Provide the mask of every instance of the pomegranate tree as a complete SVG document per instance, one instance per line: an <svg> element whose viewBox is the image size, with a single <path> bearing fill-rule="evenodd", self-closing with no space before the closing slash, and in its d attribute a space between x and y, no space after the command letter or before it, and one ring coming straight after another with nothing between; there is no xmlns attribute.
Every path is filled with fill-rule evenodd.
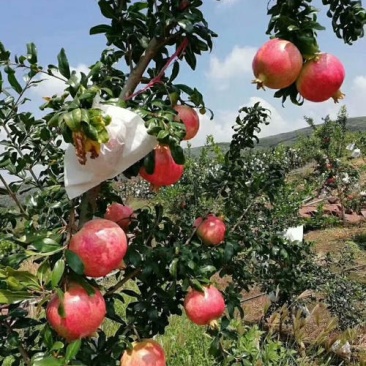
<svg viewBox="0 0 366 366"><path fill-rule="evenodd" d="M253 72L256 78L253 83L257 84L257 89L265 87L263 86L274 89L280 89L288 87L295 82L301 71L303 63L303 58L297 47L292 43L286 40L278 39L272 39L264 44L257 52L253 60L252 65Z"/></svg>
<svg viewBox="0 0 366 366"><path fill-rule="evenodd" d="M100 277L105 276L120 266L127 250L127 239L124 231L116 223L109 220L97 218L88 222L71 238L68 249L78 255L84 266L84 275L92 277Z"/></svg>
<svg viewBox="0 0 366 366"><path fill-rule="evenodd" d="M183 140L189 140L196 136L197 133L199 129L200 125L199 117L196 111L192 108L188 106L184 105L177 105L173 108L177 111L178 115L178 119L182 121L184 123L186 130L186 134Z"/></svg>
<svg viewBox="0 0 366 366"><path fill-rule="evenodd" d="M152 339L148 339L143 341L133 343L133 349L127 349L123 354L121 360L121 366L166 366L166 359L164 350L159 343Z"/></svg>
<svg viewBox="0 0 366 366"><path fill-rule="evenodd" d="M194 223L194 227L197 227L196 232L197 236L201 239L204 244L209 245L213 245L215 246L220 244L224 241L226 230L226 225L221 219L214 215L210 215L204 219L201 217L197 218Z"/></svg>
<svg viewBox="0 0 366 366"><path fill-rule="evenodd" d="M332 98L336 102L344 96L340 90L340 89L345 77L345 70L343 65L339 59L333 55L327 53L323 53L311 59L305 63L297 80L296 85L297 89L304 99L314 102L322 102Z"/></svg>
<svg viewBox="0 0 366 366"><path fill-rule="evenodd" d="M186 295L184 302L184 308L187 315L190 320L194 323L200 325L215 325L217 319L219 319L223 314L225 310L225 302L223 296L219 290L212 285L204 288L203 292L193 289Z"/></svg>
<svg viewBox="0 0 366 366"><path fill-rule="evenodd" d="M154 153L155 163L154 170L152 174L147 173L145 167L140 168L140 173L141 177L152 184L156 188L171 185L179 181L183 174L184 166L176 163L173 158L169 147L164 145L159 145L155 148Z"/></svg>
<svg viewBox="0 0 366 366"><path fill-rule="evenodd" d="M94 289L95 293L90 296L81 285L74 283L69 284L68 289L64 294L62 301L57 293L53 296L46 309L46 316L48 321L51 326L58 334L69 342L80 338L84 338L90 336L95 333L102 323L106 314L106 305L103 297L98 289Z"/></svg>
<svg viewBox="0 0 366 366"><path fill-rule="evenodd" d="M127 231L129 226L131 223L134 216L134 210L129 206L123 205L119 203L115 202L108 206L108 207L104 216L105 219L112 221L116 223L125 231Z"/></svg>

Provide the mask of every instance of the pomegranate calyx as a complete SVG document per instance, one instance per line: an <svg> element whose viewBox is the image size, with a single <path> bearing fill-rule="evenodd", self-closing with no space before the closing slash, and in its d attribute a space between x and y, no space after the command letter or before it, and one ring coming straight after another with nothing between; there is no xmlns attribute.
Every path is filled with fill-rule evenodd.
<svg viewBox="0 0 366 366"><path fill-rule="evenodd" d="M339 103L339 99L340 100L344 99L345 95L345 94L340 91L342 90L338 90L332 97L334 101L334 103Z"/></svg>
<svg viewBox="0 0 366 366"><path fill-rule="evenodd" d="M258 78L251 81L253 82L250 83L255 84L256 84L257 90L261 89L266 90L264 86L264 81L262 81L262 80Z"/></svg>
<svg viewBox="0 0 366 366"><path fill-rule="evenodd" d="M124 260L122 260L118 267L119 268L117 269L124 270L128 267L127 266Z"/></svg>
<svg viewBox="0 0 366 366"><path fill-rule="evenodd" d="M208 325L209 328L213 330L215 330L219 329L219 325L217 319L213 319L215 320L211 320Z"/></svg>

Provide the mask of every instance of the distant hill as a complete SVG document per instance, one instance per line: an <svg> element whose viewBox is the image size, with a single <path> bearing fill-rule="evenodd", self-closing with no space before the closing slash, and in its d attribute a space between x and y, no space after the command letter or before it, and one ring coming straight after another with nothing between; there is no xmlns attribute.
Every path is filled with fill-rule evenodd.
<svg viewBox="0 0 366 366"><path fill-rule="evenodd" d="M290 146L294 144L297 140L299 136L310 136L313 130L310 126L305 128L299 129L292 131L276 135L261 138L259 142L256 146L256 149L264 149L274 147L280 144ZM362 117L348 118L347 125L347 130L353 132L361 131L366 131L366 116ZM10 197L6 196L0 196L0 207L9 207L13 205L13 202ZM197 147L195 148L191 148L192 154L194 156L198 156L202 147ZM217 145L221 147L224 152L229 149L229 143L218 143ZM19 199L24 200L27 194L23 194Z"/></svg>
<svg viewBox="0 0 366 366"><path fill-rule="evenodd" d="M288 132L266 137L260 138L260 142L256 145L256 149L264 149L274 147L280 144L290 146L294 145L300 136L309 136L314 130L310 127L303 128ZM348 118L347 123L347 130L351 132L366 131L366 116L362 117L356 117ZM202 147L197 147L195 148L191 148L193 156L198 156ZM227 151L229 147L229 143L217 143L224 151Z"/></svg>

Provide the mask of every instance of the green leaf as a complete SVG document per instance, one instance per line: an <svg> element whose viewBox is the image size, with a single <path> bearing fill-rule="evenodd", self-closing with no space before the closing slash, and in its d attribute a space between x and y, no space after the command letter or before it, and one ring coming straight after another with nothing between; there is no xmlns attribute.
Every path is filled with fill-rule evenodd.
<svg viewBox="0 0 366 366"><path fill-rule="evenodd" d="M74 272L80 275L83 275L84 273L84 265L78 255L73 252L69 250L66 250L65 254L67 263Z"/></svg>
<svg viewBox="0 0 366 366"><path fill-rule="evenodd" d="M57 359L51 356L49 356L42 358L33 360L31 364L33 366L64 366L65 364L65 362L63 358L59 358Z"/></svg>
<svg viewBox="0 0 366 366"><path fill-rule="evenodd" d="M95 26L90 29L89 32L90 35L98 34L103 33L107 33L112 30L112 27L108 25L104 24L100 24L100 25Z"/></svg>
<svg viewBox="0 0 366 366"><path fill-rule="evenodd" d="M164 139L169 135L169 131L165 130L160 130L157 136L157 139L160 141Z"/></svg>
<svg viewBox="0 0 366 366"><path fill-rule="evenodd" d="M184 84L176 84L175 87L181 90L188 95L194 94L193 93L193 89Z"/></svg>
<svg viewBox="0 0 366 366"><path fill-rule="evenodd" d="M180 145L176 145L172 147L171 148L171 153L174 160L176 164L183 165L185 162L185 157L183 149Z"/></svg>
<svg viewBox="0 0 366 366"><path fill-rule="evenodd" d="M51 351L56 351L64 348L64 344L62 342L58 341L56 341L52 346L50 350Z"/></svg>
<svg viewBox="0 0 366 366"><path fill-rule="evenodd" d="M37 49L34 43L28 43L27 46L27 57L31 65L32 64L36 64L37 62Z"/></svg>
<svg viewBox="0 0 366 366"><path fill-rule="evenodd" d="M63 275L65 268L65 262L63 259L59 259L55 264L55 265L52 272L51 281L52 287L56 287L61 279Z"/></svg>
<svg viewBox="0 0 366 366"><path fill-rule="evenodd" d="M190 283L192 287L193 288L197 290L197 291L204 292L204 288L201 283L197 280L196 279L192 279L190 282Z"/></svg>
<svg viewBox="0 0 366 366"><path fill-rule="evenodd" d="M24 288L29 288L33 289L40 290L40 285L39 285L37 277L27 271L14 270L14 269L10 267L6 267L5 269L0 270L0 279L2 278L8 282L9 287L13 285L15 286L14 289L16 290Z"/></svg>
<svg viewBox="0 0 366 366"><path fill-rule="evenodd" d="M169 267L169 271L171 275L175 278L177 277L177 272L178 268L179 258L175 258L171 263Z"/></svg>
<svg viewBox="0 0 366 366"><path fill-rule="evenodd" d="M64 304L64 293L60 288L56 288L55 291L60 301L58 309L58 313L62 319L66 317L66 314Z"/></svg>
<svg viewBox="0 0 366 366"><path fill-rule="evenodd" d="M155 169L155 152L154 150L148 154L144 159L144 164L143 164L145 169L148 174L153 174L153 173Z"/></svg>
<svg viewBox="0 0 366 366"><path fill-rule="evenodd" d="M82 128L83 131L88 138L94 141L99 141L98 138L98 132L96 128L90 124L89 123L81 122Z"/></svg>
<svg viewBox="0 0 366 366"><path fill-rule="evenodd" d="M103 16L107 18L112 19L115 17L115 13L112 7L104 0L100 0L98 3L99 6L102 14L103 14Z"/></svg>
<svg viewBox="0 0 366 366"><path fill-rule="evenodd" d="M0 289L0 304L12 304L16 302L25 300L35 297L32 295L25 291L12 291Z"/></svg>
<svg viewBox="0 0 366 366"><path fill-rule="evenodd" d="M67 364L70 360L74 359L80 349L81 343L81 339L77 340L68 345L66 350L65 361Z"/></svg>
<svg viewBox="0 0 366 366"><path fill-rule="evenodd" d="M8 79L9 83L15 91L19 94L23 91L22 87L17 80L15 75L15 71L11 68L9 67L5 67L4 71L8 74Z"/></svg>
<svg viewBox="0 0 366 366"><path fill-rule="evenodd" d="M51 238L47 237L43 238L41 238L37 240L34 240L31 244L36 250L42 253L52 252L56 250L60 249L60 245L56 241Z"/></svg>
<svg viewBox="0 0 366 366"><path fill-rule="evenodd" d="M57 57L58 61L58 67L60 74L68 79L69 79L71 75L70 70L69 63L64 49L62 48L60 52Z"/></svg>

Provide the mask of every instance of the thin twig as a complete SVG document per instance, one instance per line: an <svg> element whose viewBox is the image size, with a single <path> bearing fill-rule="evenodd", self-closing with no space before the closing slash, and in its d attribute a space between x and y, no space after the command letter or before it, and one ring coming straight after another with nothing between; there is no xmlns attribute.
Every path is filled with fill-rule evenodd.
<svg viewBox="0 0 366 366"><path fill-rule="evenodd" d="M349 269L344 269L343 272L348 272L361 269L366 267L366 264L361 264L363 265L360 265L348 268Z"/></svg>
<svg viewBox="0 0 366 366"><path fill-rule="evenodd" d="M28 215L15 193L11 190L5 179L3 177L1 173L0 174L0 179L3 184L8 192L9 196L11 197L18 207L20 211L24 217L28 217Z"/></svg>
<svg viewBox="0 0 366 366"><path fill-rule="evenodd" d="M120 288L129 280L136 276L142 272L142 270L141 268L137 268L129 274L127 275L113 286L107 291L105 295L107 296L112 294L118 290Z"/></svg>
<svg viewBox="0 0 366 366"><path fill-rule="evenodd" d="M13 142L12 138L11 137L11 133L7 127L6 124L8 121L12 119L12 116L15 111L17 106L24 94L29 88L31 83L32 78L30 78L27 82L25 86L22 90L15 102L13 107L9 112L5 119L4 119L2 127L3 127L6 133L9 140ZM39 182L38 179L33 171L32 167L27 168L35 182L40 189L43 190L43 188ZM24 158L21 148L13 143L15 148L22 159L23 158Z"/></svg>
<svg viewBox="0 0 366 366"><path fill-rule="evenodd" d="M248 298L241 300L241 303L243 303L253 300L257 298L262 297L268 294L265 293L261 293L259 294L258 294L249 298Z"/></svg>

